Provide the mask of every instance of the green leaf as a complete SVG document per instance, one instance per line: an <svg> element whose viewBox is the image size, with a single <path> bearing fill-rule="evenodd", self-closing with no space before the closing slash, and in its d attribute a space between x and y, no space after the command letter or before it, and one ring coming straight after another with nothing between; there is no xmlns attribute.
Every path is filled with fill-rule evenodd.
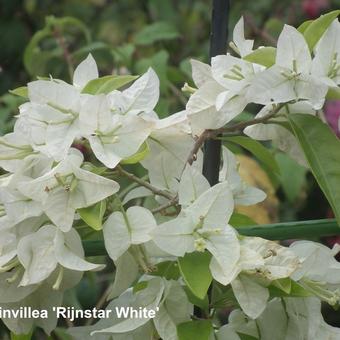
<svg viewBox="0 0 340 340"><path fill-rule="evenodd" d="M310 50L312 51L315 46L324 33L333 21L333 20L337 18L340 13L340 10L336 10L323 15L322 15L317 19L308 25L303 33L308 45Z"/></svg>
<svg viewBox="0 0 340 340"><path fill-rule="evenodd" d="M140 291L146 289L148 285L148 282L146 281L140 281L142 282L137 282L133 287L133 293L135 294Z"/></svg>
<svg viewBox="0 0 340 340"><path fill-rule="evenodd" d="M102 222L106 209L106 202L104 199L103 201L96 203L96 204L89 207L78 209L77 211L84 222L92 228L97 231L102 229Z"/></svg>
<svg viewBox="0 0 340 340"><path fill-rule="evenodd" d="M180 276L179 268L178 267L178 263L175 261L164 261L166 262L161 262L155 265L155 270L150 273L150 275L155 276L159 276L163 277L168 280L178 280Z"/></svg>
<svg viewBox="0 0 340 340"><path fill-rule="evenodd" d="M10 93L17 96L25 98L28 98L28 90L26 86L22 86L12 90L9 90L9 94Z"/></svg>
<svg viewBox="0 0 340 340"><path fill-rule="evenodd" d="M231 286L223 286L214 281L212 287L212 291L211 304L213 308L218 309L223 309L230 308L238 306L238 303L236 299L232 289Z"/></svg>
<svg viewBox="0 0 340 340"><path fill-rule="evenodd" d="M178 260L180 271L185 282L189 288L198 298L203 299L207 293L209 287L212 281L212 276L209 267L211 256L208 252L193 252L191 253L187 253L184 257L178 258Z"/></svg>
<svg viewBox="0 0 340 340"><path fill-rule="evenodd" d="M95 79L92 80L88 82L84 88L83 87L82 93L93 94L93 95L100 94L107 94L112 91L120 88L138 78L138 76L126 75L113 75L111 76L106 76Z"/></svg>
<svg viewBox="0 0 340 340"><path fill-rule="evenodd" d="M131 64L131 60L134 52L135 52L135 46L132 44L124 44L124 45L113 48L111 52L116 62L121 64L125 66L127 66Z"/></svg>
<svg viewBox="0 0 340 340"><path fill-rule="evenodd" d="M304 22L296 29L301 33L304 34L304 33L306 30L314 20L308 20Z"/></svg>
<svg viewBox="0 0 340 340"><path fill-rule="evenodd" d="M290 279L284 279L286 280L290 280L290 290L288 293L287 290L289 288L287 283L284 284L280 283L279 285L277 281L281 281L282 280L277 280L272 282L268 287L269 291L271 297L308 297L314 295L308 291L298 283L297 282Z"/></svg>
<svg viewBox="0 0 340 340"><path fill-rule="evenodd" d="M55 32L59 31L62 36L67 40L69 34L73 38L79 39L79 34L76 32L81 32L85 39L87 44L89 44L91 40L90 32L87 26L83 22L76 18L72 17L65 17L57 18L53 16L48 16L46 19L46 23L45 27L34 34L24 52L24 64L26 69L30 74L30 75L47 74L51 72L51 66L55 67L59 70L58 64L63 63L63 50L56 41Z"/></svg>
<svg viewBox="0 0 340 340"><path fill-rule="evenodd" d="M135 63L135 69L138 74L141 74L147 71L149 67L152 67L157 74L160 80L160 89L162 93L167 89L168 83L168 65L169 53L165 50L161 50L154 54L149 58L143 58L139 60L139 61ZM156 106L156 110L158 113L158 109Z"/></svg>
<svg viewBox="0 0 340 340"><path fill-rule="evenodd" d="M278 165L272 153L265 147L259 142L255 140L248 137L242 136L235 136L231 137L223 137L223 140L239 145L250 152L269 169L275 173L279 174L280 170Z"/></svg>
<svg viewBox="0 0 340 340"><path fill-rule="evenodd" d="M138 45L150 45L157 41L164 40L169 40L177 38L180 35L176 27L167 22L163 22L159 21L161 22L156 22L143 28L140 32L136 34L134 38L134 42Z"/></svg>
<svg viewBox="0 0 340 340"><path fill-rule="evenodd" d="M254 221L248 216L240 213L234 212L231 217L229 221L229 224L236 228L248 226L253 226L257 224L255 221Z"/></svg>
<svg viewBox="0 0 340 340"><path fill-rule="evenodd" d="M282 278L284 279L280 279L272 281L272 285L273 285L283 291L287 294L290 294L292 286L292 280L289 278Z"/></svg>
<svg viewBox="0 0 340 340"><path fill-rule="evenodd" d="M275 157L277 162L279 165L281 171L280 174L280 182L285 195L291 203L294 203L299 196L303 187L306 183L306 177L307 169L299 164L293 160L287 155L283 153L278 153ZM294 174L294 176L291 175Z"/></svg>
<svg viewBox="0 0 340 340"><path fill-rule="evenodd" d="M270 17L265 23L263 30L273 37L273 39L277 39L281 32L284 26L284 22L280 19L276 17Z"/></svg>
<svg viewBox="0 0 340 340"><path fill-rule="evenodd" d="M208 314L209 312L209 300L208 295L207 293L203 299L198 298L196 295L195 296L192 292L186 285L184 288L184 289L187 295L188 299L193 305L197 306Z"/></svg>
<svg viewBox="0 0 340 340"><path fill-rule="evenodd" d="M266 67L269 67L274 65L275 64L276 54L276 48L272 47L262 47L264 48L259 48L254 51L243 58L245 60L254 63L262 65Z"/></svg>
<svg viewBox="0 0 340 340"><path fill-rule="evenodd" d="M329 126L324 123L317 117L305 114L290 114L289 118L292 128L303 150L312 172L320 187L324 193L333 210L338 223L340 225L340 141L332 131Z"/></svg>
<svg viewBox="0 0 340 340"><path fill-rule="evenodd" d="M177 331L178 339L181 340L209 340L213 331L213 328L212 324L210 320L202 320L198 321L191 321L179 324L177 327Z"/></svg>
<svg viewBox="0 0 340 340"><path fill-rule="evenodd" d="M53 16L47 16L46 19L46 26L55 29L55 27L57 27L62 30L66 29L66 27L71 27L74 31L74 28L78 28L83 34L88 44L91 40L90 32L88 27L85 23L78 19L74 17L67 16L59 18L52 15Z"/></svg>
<svg viewBox="0 0 340 340"><path fill-rule="evenodd" d="M40 69L40 61L38 66L36 64L37 61L36 56L41 54L41 50L39 46L42 40L43 40L51 35L51 30L49 27L45 27L45 28L36 32L32 37L30 41L26 47L24 52L23 59L24 65L27 71L32 75L37 74L39 69Z"/></svg>
<svg viewBox="0 0 340 340"><path fill-rule="evenodd" d="M312 296L315 294L312 292L310 292L303 287L297 282L292 280L291 285L291 290L289 296L294 297L307 297Z"/></svg>
<svg viewBox="0 0 340 340"><path fill-rule="evenodd" d="M26 334L13 334L15 333L11 332L11 340L31 340L33 333L33 329L30 333Z"/></svg>
<svg viewBox="0 0 340 340"><path fill-rule="evenodd" d="M329 88L328 93L327 91L326 99L329 100L340 100L340 89L337 87L332 87L334 88Z"/></svg>
<svg viewBox="0 0 340 340"><path fill-rule="evenodd" d="M134 164L139 162L145 158L149 152L150 151L149 148L148 144L145 142L144 142L136 153L129 157L124 159L119 163L124 164Z"/></svg>
<svg viewBox="0 0 340 340"><path fill-rule="evenodd" d="M110 48L111 47L107 44L97 41L99 42L93 42L85 46L83 46L71 54L72 57L78 59L86 57L89 53L92 53L99 50L103 50L107 49L108 51Z"/></svg>

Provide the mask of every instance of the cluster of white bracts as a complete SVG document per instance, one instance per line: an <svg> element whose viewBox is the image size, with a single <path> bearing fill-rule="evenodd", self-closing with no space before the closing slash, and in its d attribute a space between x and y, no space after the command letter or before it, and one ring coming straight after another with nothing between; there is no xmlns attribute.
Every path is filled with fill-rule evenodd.
<svg viewBox="0 0 340 340"><path fill-rule="evenodd" d="M218 339L239 339L238 332L260 339L295 339L292 329L299 328L299 337L309 339L335 337L338 332L324 323L320 313L320 299L334 305L339 301L337 287L340 283L340 265L333 259L336 252L314 242L295 242L288 249L274 242L254 237L240 237L229 221L236 205L251 205L266 199L263 192L244 183L239 175L235 156L227 149L223 148L223 166L220 172L220 183L211 187L201 173L202 161L201 152L191 167L186 162L195 142L194 137L206 129L216 129L222 127L242 111L249 102L265 105L257 117L263 116L271 110L274 104L287 104L282 110L314 114L322 107L329 87L336 87L340 81L340 24L336 19L316 46L313 59L303 36L293 27L285 26L279 38L275 65L268 68L241 59L252 51L254 42L244 39L242 18L234 29L234 44L241 58L228 55L214 57L211 66L192 60L193 76L197 89L186 87L192 93L185 110L161 120L154 111L159 95L159 81L152 68L123 91L115 90L107 94L87 94L82 91L90 81L98 78L98 69L91 55L75 69L73 85L54 79L34 81L28 84L28 102L22 105L13 132L0 138L0 165L7 173L0 178L0 231L0 307L35 306L48 308L61 303L63 291L78 283L83 271L98 270L102 266L85 261L81 240L76 228L79 218L77 210L113 197L120 189L116 182L95 171L96 167L85 163L83 154L73 146L77 143L86 143L96 159L108 169L114 169L121 161L134 155L146 144L149 151L140 162L147 171L151 185L179 199L179 215L156 220L150 210L141 206L130 206L133 199L155 195L143 186L135 188L122 197L121 207L106 218L103 228L105 246L117 269L109 308L120 306L144 307L159 310L155 319L142 318L138 320L120 319L101 321L94 326L76 328L70 331L76 339L90 339L92 334L103 332L101 339L142 339L150 339L155 330L163 340L176 339L176 324L190 320L192 307L183 289L183 282L140 274L140 270L166 260L174 261L187 253L208 251L211 255L210 270L214 280L225 286L230 285L241 310L233 312L228 325L221 328L216 335ZM259 124L246 128L245 133L254 139L271 140L303 162L298 148L290 132L278 124ZM34 320L4 320L7 326L16 333L28 333ZM35 324L50 333L57 321L51 317L47 320L35 320ZM286 292L287 299L272 299L269 289L274 286ZM288 298L293 287L318 298ZM144 283L136 293L130 287L137 280ZM156 196L158 204L167 204L167 198ZM286 118L280 111L275 119L281 122Z"/></svg>

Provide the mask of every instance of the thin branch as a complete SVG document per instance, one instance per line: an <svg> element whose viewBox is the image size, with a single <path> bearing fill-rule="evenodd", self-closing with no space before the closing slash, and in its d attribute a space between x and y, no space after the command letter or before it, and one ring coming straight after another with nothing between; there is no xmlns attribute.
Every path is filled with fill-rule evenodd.
<svg viewBox="0 0 340 340"><path fill-rule="evenodd" d="M283 107L283 103L275 107L270 113L260 118L255 118L251 120L245 122L241 122L230 126L214 130L206 130L197 138L191 151L185 163L182 173L184 171L186 164L192 165L197 158L197 154L206 140L213 138L224 132L234 132L243 130L245 127L253 125L264 122L275 116L278 111ZM162 205L152 210L152 213L156 213L161 212L170 207L178 205L178 194L174 197L166 191L157 188L153 186L149 183L126 171L119 166L117 168L118 172L133 181L145 187L154 193L154 194L162 196L170 200Z"/></svg>
<svg viewBox="0 0 340 340"><path fill-rule="evenodd" d="M186 106L187 102L187 100L180 90L175 86L174 86L172 82L169 81L168 84L169 87L172 92L178 99L182 105Z"/></svg>
<svg viewBox="0 0 340 340"><path fill-rule="evenodd" d="M266 115L260 118L254 118L254 119L242 122L229 126L223 127L219 129L215 130L212 131L214 135L214 137L221 133L241 131L247 127L253 125L265 122L274 117L282 108L285 104L280 104L274 106L273 110Z"/></svg>
<svg viewBox="0 0 340 340"><path fill-rule="evenodd" d="M119 198L122 199L132 190L138 186L138 183L134 182L135 183L132 183L122 190L118 195ZM141 177L141 180L145 180L144 181L148 179L148 175L144 175L146 176Z"/></svg>
<svg viewBox="0 0 340 340"><path fill-rule="evenodd" d="M194 146L189 155L186 162L187 163L190 165L192 165L195 160L196 162L197 157L197 153L198 153L201 147L207 139L211 138L212 130L205 130L196 140Z"/></svg>
<svg viewBox="0 0 340 340"><path fill-rule="evenodd" d="M164 190L159 189L155 187L148 182L145 181L131 173L130 173L125 170L120 166L119 166L116 168L120 174L126 177L132 181L133 181L146 188L153 192L156 195L162 196L170 200L173 200L174 198L171 194Z"/></svg>
<svg viewBox="0 0 340 340"><path fill-rule="evenodd" d="M178 196L175 196L173 199L166 203L150 211L153 213L156 213L161 212L170 207L175 206L178 204Z"/></svg>
<svg viewBox="0 0 340 340"><path fill-rule="evenodd" d="M281 109L285 104L280 104L275 106L271 112L264 116L260 118L256 118L243 122L237 123L233 125L224 127L214 130L205 130L196 140L194 146L189 155L187 159L186 164L192 165L197 158L197 154L204 143L208 139L214 138L220 134L224 133L237 132L242 132L243 129L249 126L265 122L276 115Z"/></svg>

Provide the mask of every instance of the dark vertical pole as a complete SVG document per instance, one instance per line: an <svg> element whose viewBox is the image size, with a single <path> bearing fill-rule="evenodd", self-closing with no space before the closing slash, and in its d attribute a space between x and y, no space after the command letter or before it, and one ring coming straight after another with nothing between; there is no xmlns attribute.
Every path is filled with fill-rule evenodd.
<svg viewBox="0 0 340 340"><path fill-rule="evenodd" d="M210 59L217 55L225 54L227 49L228 28L229 6L229 0L213 0L210 45ZM217 140L207 140L204 145L203 175L205 176L211 185L218 183L221 152L221 141ZM202 312L199 308L195 306L194 313L197 317L203 317ZM209 289L208 295L211 296L212 286Z"/></svg>
<svg viewBox="0 0 340 340"><path fill-rule="evenodd" d="M210 45L210 58L221 54L225 54L227 49L228 27L229 5L229 0L213 0ZM217 140L209 140L205 142L204 149L203 174L208 180L211 186L218 182L220 162L221 148L221 141Z"/></svg>

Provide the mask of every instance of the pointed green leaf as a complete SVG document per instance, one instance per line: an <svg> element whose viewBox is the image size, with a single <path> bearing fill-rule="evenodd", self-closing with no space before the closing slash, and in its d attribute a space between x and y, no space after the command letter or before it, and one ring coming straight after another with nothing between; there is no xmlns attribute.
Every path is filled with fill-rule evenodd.
<svg viewBox="0 0 340 340"><path fill-rule="evenodd" d="M335 19L339 16L340 12L340 10L336 10L321 16L308 25L303 34L311 51L312 51L315 46L324 33L333 21Z"/></svg>
<svg viewBox="0 0 340 340"><path fill-rule="evenodd" d="M195 296L192 292L186 285L184 288L184 289L188 298L189 302L196 306L197 306L208 314L209 312L209 300L208 295L207 293L203 299L198 298L196 295Z"/></svg>
<svg viewBox="0 0 340 340"><path fill-rule="evenodd" d="M155 265L155 270L150 273L150 275L155 276L159 276L163 277L168 280L178 280L180 276L179 268L178 267L178 263L174 261L164 261L166 262L161 262Z"/></svg>
<svg viewBox="0 0 340 340"><path fill-rule="evenodd" d="M305 114L290 114L289 118L292 128L310 166L312 172L315 178L331 206L338 222L340 225L340 141L332 131L329 126L324 123L317 117Z"/></svg>
<svg viewBox="0 0 340 340"><path fill-rule="evenodd" d="M84 222L92 228L97 231L102 229L102 223L103 217L105 213L106 207L106 202L104 199L103 201L96 203L96 204L89 207L78 209L77 211Z"/></svg>
<svg viewBox="0 0 340 340"><path fill-rule="evenodd" d="M304 22L297 28L298 31L303 34L305 31L310 25L314 20L308 20Z"/></svg>
<svg viewBox="0 0 340 340"><path fill-rule="evenodd" d="M292 284L291 285L292 281L290 278L281 278L283 279L274 280L271 284L283 291L287 294L289 294L291 292Z"/></svg>
<svg viewBox="0 0 340 340"><path fill-rule="evenodd" d="M52 55L45 53L48 51L42 51L39 45L40 45L43 40L51 35L51 28L46 26L44 29L37 31L32 37L29 42L24 51L23 59L24 65L27 71L30 75L34 75L41 74L41 68L45 69L44 68L46 61Z"/></svg>
<svg viewBox="0 0 340 340"><path fill-rule="evenodd" d="M148 144L145 142L144 142L136 153L129 157L124 159L119 163L124 164L134 164L139 162L145 158L149 152L150 151L149 148Z"/></svg>
<svg viewBox="0 0 340 340"><path fill-rule="evenodd" d="M114 90L118 89L138 78L138 76L129 75L125 75L117 76L113 75L111 76L106 76L91 80L86 84L87 85L83 88L82 93L97 95L95 94L107 94Z"/></svg>
<svg viewBox="0 0 340 340"><path fill-rule="evenodd" d="M313 293L310 292L300 285L299 283L288 278L283 280L289 280L290 282L289 287L287 283L287 282L282 284L282 282L278 283L279 280L273 281L268 287L270 293L270 297L306 297L313 296ZM288 288L291 289L287 293Z"/></svg>
<svg viewBox="0 0 340 340"><path fill-rule="evenodd" d="M194 295L201 299L204 299L212 280L211 273L209 267L211 256L208 252L194 252L192 253L188 253L183 257L179 258L178 260L180 271L185 282Z"/></svg>
<svg viewBox="0 0 340 340"><path fill-rule="evenodd" d="M262 47L264 48L259 48L254 51L243 58L245 60L254 63L262 65L266 67L269 67L274 65L275 64L276 54L276 48L272 47Z"/></svg>
<svg viewBox="0 0 340 340"><path fill-rule="evenodd" d="M280 170L278 165L272 153L265 147L259 142L255 140L245 136L234 136L230 137L223 137L223 140L242 146L243 148L247 150L251 153L261 162L269 169L275 173L279 174Z"/></svg>
<svg viewBox="0 0 340 340"><path fill-rule="evenodd" d="M12 90L9 90L10 93L17 96L25 98L28 98L28 90L26 86L22 86Z"/></svg>
<svg viewBox="0 0 340 340"><path fill-rule="evenodd" d="M275 157L277 162L279 165L281 171L280 176L280 182L285 195L288 198L289 202L294 203L297 199L301 193L306 182L307 169L299 164L294 160L290 158L287 154L283 153L278 153ZM294 176L291 175L294 174Z"/></svg>
<svg viewBox="0 0 340 340"><path fill-rule="evenodd" d="M213 327L211 321L209 320L201 320L199 321L191 321L179 324L177 327L177 331L178 339L181 340L209 340L211 336L213 331Z"/></svg>
<svg viewBox="0 0 340 340"><path fill-rule="evenodd" d="M146 281L140 281L142 282L137 282L133 287L133 292L134 294L138 292L147 288L148 284L148 282Z"/></svg>
<svg viewBox="0 0 340 340"><path fill-rule="evenodd" d="M314 295L314 292L310 292L307 290L297 282L296 282L292 280L291 285L291 290L289 296L294 297L309 297Z"/></svg>
<svg viewBox="0 0 340 340"><path fill-rule="evenodd" d="M161 22L159 21L144 27L140 32L136 34L134 40L135 44L140 45L148 45L152 44L156 41L165 40L169 40L177 38L180 35L175 26L167 22Z"/></svg>
<svg viewBox="0 0 340 340"><path fill-rule="evenodd" d="M255 221L254 221L248 216L240 213L234 212L231 217L229 221L229 224L233 226L235 228L240 228L248 226L253 226L257 224Z"/></svg>
<svg viewBox="0 0 340 340"><path fill-rule="evenodd" d="M212 289L211 300L210 302L212 307L216 309L222 309L235 307L239 305L233 292L233 290L230 285L228 286L224 286L214 281L212 285Z"/></svg>

